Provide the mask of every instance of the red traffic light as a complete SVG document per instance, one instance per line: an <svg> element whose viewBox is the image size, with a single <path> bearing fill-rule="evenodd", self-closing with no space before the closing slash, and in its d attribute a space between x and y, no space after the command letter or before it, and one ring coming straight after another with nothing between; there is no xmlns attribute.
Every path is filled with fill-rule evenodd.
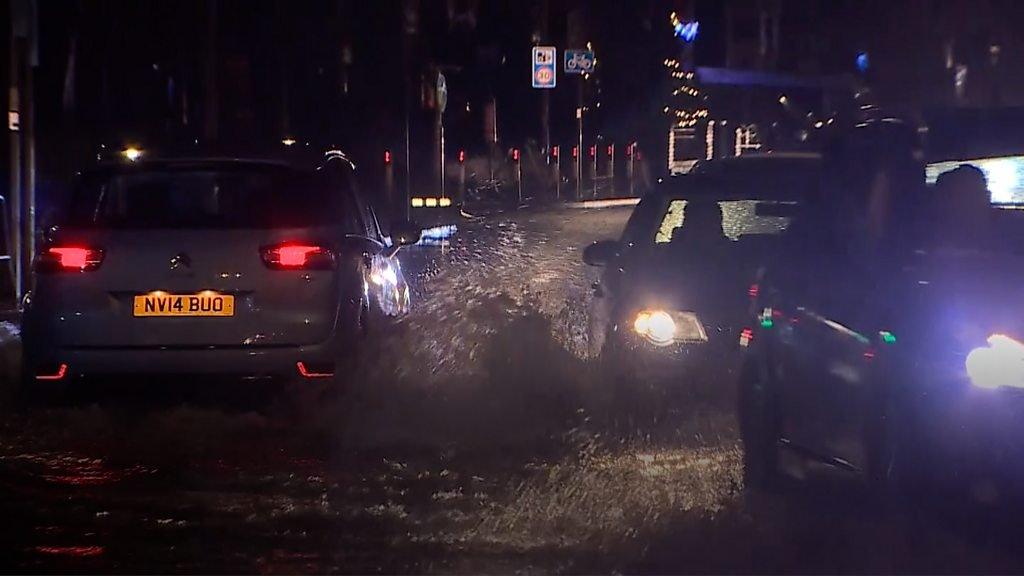
<svg viewBox="0 0 1024 576"><path fill-rule="evenodd" d="M611 158L614 154L614 144L611 144L607 146L607 155Z"/></svg>
<svg viewBox="0 0 1024 576"><path fill-rule="evenodd" d="M552 157L557 159L559 156L560 151L559 150L559 146L556 145L552 147L551 152Z"/></svg>
<svg viewBox="0 0 1024 576"><path fill-rule="evenodd" d="M513 148L512 153L512 159L517 162L520 161L520 150L517 148Z"/></svg>
<svg viewBox="0 0 1024 576"><path fill-rule="evenodd" d="M384 153L384 161L385 165L388 165L392 163L392 154L390 150L385 150Z"/></svg>
<svg viewBox="0 0 1024 576"><path fill-rule="evenodd" d="M596 145L592 145L589 149L589 155L592 159L596 157L597 146Z"/></svg>
<svg viewBox="0 0 1024 576"><path fill-rule="evenodd" d="M458 153L458 161L460 164L465 162L465 150L460 149Z"/></svg>
<svg viewBox="0 0 1024 576"><path fill-rule="evenodd" d="M579 150L577 146L573 146L572 149L572 156L574 159L578 158L579 154Z"/></svg>

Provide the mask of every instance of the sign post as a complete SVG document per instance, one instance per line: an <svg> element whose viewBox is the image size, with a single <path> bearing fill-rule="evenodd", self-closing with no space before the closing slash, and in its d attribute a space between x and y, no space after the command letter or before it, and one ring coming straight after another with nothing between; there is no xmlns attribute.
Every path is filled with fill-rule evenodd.
<svg viewBox="0 0 1024 576"><path fill-rule="evenodd" d="M448 93L446 79L443 73L438 72L436 87L437 117L437 127L439 158L440 190L440 197L445 198L445 145L443 115L446 109L448 97Z"/></svg>
<svg viewBox="0 0 1024 576"><path fill-rule="evenodd" d="M532 50L532 84L533 88L546 89L551 89L556 87L557 83L557 68L556 64L557 48L550 46L535 46Z"/></svg>

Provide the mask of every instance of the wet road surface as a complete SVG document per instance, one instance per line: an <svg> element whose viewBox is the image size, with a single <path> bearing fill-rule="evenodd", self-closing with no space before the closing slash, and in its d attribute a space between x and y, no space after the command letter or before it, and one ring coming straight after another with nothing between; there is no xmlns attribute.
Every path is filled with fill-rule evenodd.
<svg viewBox="0 0 1024 576"><path fill-rule="evenodd" d="M628 215L628 208L527 213L462 222L449 247L409 250L405 268L417 271L414 312L396 327L379 327L367 351L368 362L339 395L295 382L267 397L247 387L161 391L109 391L84 406L0 412L0 534L6 571L87 572L636 572L912 572L1020 571L1024 562L1002 526L964 531L955 522L934 515L871 509L844 478L824 471L800 470L805 479L775 494L747 497L742 488L738 435L733 415L733 384L726 374L700 382L679 380L680 393L637 402L626 419L598 363L588 356L588 311L595 271L580 263L580 249L592 240L617 236ZM17 357L16 330L0 325L6 343L0 361L9 388Z"/></svg>

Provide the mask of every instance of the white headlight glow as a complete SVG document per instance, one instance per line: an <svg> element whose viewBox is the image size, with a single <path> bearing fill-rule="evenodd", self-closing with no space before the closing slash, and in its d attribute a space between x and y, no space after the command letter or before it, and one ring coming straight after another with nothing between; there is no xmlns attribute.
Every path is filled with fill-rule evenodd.
<svg viewBox="0 0 1024 576"><path fill-rule="evenodd" d="M977 387L991 389L1007 387L1024 388L1024 344L1012 338L1002 335L993 335L988 340L988 346L974 349L968 356L966 362L966 369L972 383Z"/></svg>

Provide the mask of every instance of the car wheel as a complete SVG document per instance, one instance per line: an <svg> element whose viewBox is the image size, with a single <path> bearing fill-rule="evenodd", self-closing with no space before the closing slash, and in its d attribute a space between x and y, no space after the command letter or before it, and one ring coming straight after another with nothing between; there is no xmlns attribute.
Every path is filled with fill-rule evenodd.
<svg viewBox="0 0 1024 576"><path fill-rule="evenodd" d="M743 461L744 482L747 487L757 490L764 490L773 487L778 477L778 463L780 426L777 403L771 388L770 378L768 370L758 362L751 359L745 363L740 376L739 387L739 411L740 430L744 448Z"/></svg>

